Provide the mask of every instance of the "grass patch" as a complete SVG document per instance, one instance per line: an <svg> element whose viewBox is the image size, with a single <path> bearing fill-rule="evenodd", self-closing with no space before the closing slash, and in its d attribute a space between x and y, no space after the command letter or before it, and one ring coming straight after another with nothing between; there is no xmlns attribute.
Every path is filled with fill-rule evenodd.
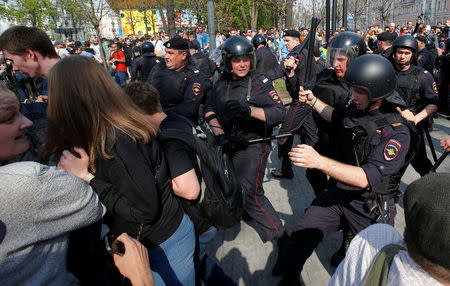
<svg viewBox="0 0 450 286"><path fill-rule="evenodd" d="M274 84L274 87L284 103L289 102L290 102L291 98L286 88L285 82L282 78L275 80L273 86Z"/></svg>

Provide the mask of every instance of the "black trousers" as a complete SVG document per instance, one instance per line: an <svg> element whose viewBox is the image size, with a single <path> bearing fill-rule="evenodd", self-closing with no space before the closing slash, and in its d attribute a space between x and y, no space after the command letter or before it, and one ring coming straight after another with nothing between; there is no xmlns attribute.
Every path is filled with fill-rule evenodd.
<svg viewBox="0 0 450 286"><path fill-rule="evenodd" d="M320 242L339 230L341 223L345 223L351 232L355 235L373 223L376 218L376 212L370 212L364 207L365 201L356 193L352 195L345 191L338 189L331 189L323 192L316 197L304 215L299 221L292 233L286 247L283 251L280 261L282 269L289 271L301 271L306 261L311 255ZM389 212L390 222L393 226L393 219L396 213L395 205L392 200L389 204Z"/></svg>
<svg viewBox="0 0 450 286"><path fill-rule="evenodd" d="M264 235L264 241L269 241L279 236L284 232L284 228L278 214L275 210L270 202L264 194L263 183L264 176L267 163L267 159L271 149L270 145L265 143L249 145L246 149L235 152L231 157L233 165L239 180L245 191L245 195L246 211L259 225L263 231Z"/></svg>
<svg viewBox="0 0 450 286"><path fill-rule="evenodd" d="M318 140L318 130L313 118L312 112L312 108L308 105L300 102L296 102L298 103L292 105L286 114L281 127L279 131L279 134L291 133L300 135L302 143L312 146L314 146ZM292 147L293 141L293 137L286 137L278 140L278 156L280 160L283 164L291 164L288 154Z"/></svg>
<svg viewBox="0 0 450 286"><path fill-rule="evenodd" d="M416 154L411 163L412 166L415 170L417 172L422 176L426 175L429 171L432 166L432 162L428 159L425 146L424 128L426 128L419 125L418 126L418 130L420 133L420 138L418 143L416 147Z"/></svg>

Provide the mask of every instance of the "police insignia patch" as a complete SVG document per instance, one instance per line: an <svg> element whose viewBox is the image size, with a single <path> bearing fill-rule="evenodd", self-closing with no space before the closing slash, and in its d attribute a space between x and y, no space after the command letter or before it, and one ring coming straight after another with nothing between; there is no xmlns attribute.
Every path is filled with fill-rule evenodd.
<svg viewBox="0 0 450 286"><path fill-rule="evenodd" d="M279 103L281 103L281 99L277 93L276 90L273 90L269 92L269 94L274 102Z"/></svg>
<svg viewBox="0 0 450 286"><path fill-rule="evenodd" d="M436 94L438 94L438 90L437 87L436 82L433 82L432 86L433 90Z"/></svg>
<svg viewBox="0 0 450 286"><path fill-rule="evenodd" d="M401 148L401 144L397 140L391 139L386 145L383 152L384 153L384 157L386 161L390 161L395 159L398 155Z"/></svg>
<svg viewBox="0 0 450 286"><path fill-rule="evenodd" d="M201 90L201 84L199 83L194 83L193 86L193 93L196 97L197 96L200 94Z"/></svg>

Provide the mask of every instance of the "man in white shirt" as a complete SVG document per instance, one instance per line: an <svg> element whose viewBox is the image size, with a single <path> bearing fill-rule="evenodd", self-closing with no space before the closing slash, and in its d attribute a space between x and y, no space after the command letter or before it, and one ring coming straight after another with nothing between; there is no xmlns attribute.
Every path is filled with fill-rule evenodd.
<svg viewBox="0 0 450 286"><path fill-rule="evenodd" d="M450 173L433 173L425 176L408 186L405 194L404 201L406 227L403 238L392 226L384 224L375 224L362 231L353 239L347 252L345 260L340 264L328 285L361 285L369 268L378 252L387 245L392 244L403 246L406 250L401 250L394 256L389 272L386 285L406 286L443 285L450 285L450 216L448 212L450 204L450 193L448 187L450 183Z"/></svg>

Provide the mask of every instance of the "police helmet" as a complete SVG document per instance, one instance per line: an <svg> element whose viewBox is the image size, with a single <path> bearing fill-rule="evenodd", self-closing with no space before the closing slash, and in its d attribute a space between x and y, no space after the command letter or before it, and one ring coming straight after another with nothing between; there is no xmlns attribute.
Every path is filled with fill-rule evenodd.
<svg viewBox="0 0 450 286"><path fill-rule="evenodd" d="M142 54L149 53L153 53L155 48L153 44L150 42L145 42L140 45L142 53Z"/></svg>
<svg viewBox="0 0 450 286"><path fill-rule="evenodd" d="M395 56L396 49L400 47L401 48L406 48L411 49L413 54L412 56L412 60L415 60L417 55L418 48L418 44L416 40L413 36L409 35L404 35L397 37L394 41L392 47L393 52L393 56Z"/></svg>
<svg viewBox="0 0 450 286"><path fill-rule="evenodd" d="M255 35L252 39L252 43L255 49L257 49L261 44L265 45L267 44L266 39L263 35L259 34Z"/></svg>
<svg viewBox="0 0 450 286"><path fill-rule="evenodd" d="M370 102L375 102L381 99L391 96L395 90L397 82L395 71L391 63L385 58L379 55L369 54L356 58L348 68L344 77L344 81L348 83L352 87L359 88L367 92Z"/></svg>
<svg viewBox="0 0 450 286"><path fill-rule="evenodd" d="M333 66L334 60L337 55L345 55L348 59L347 63L347 67L350 66L351 62L359 56L366 54L367 48L366 44L362 37L356 33L352 32L342 32L335 36L332 40L328 48L327 53L327 63L329 67Z"/></svg>
<svg viewBox="0 0 450 286"><path fill-rule="evenodd" d="M251 66L250 65L251 70L255 70L256 61L255 59L254 48L250 41L244 37L240 36L234 36L229 38L224 42L221 53L222 53L222 60L226 70L229 74L232 70L231 59L237 56L247 56L250 58Z"/></svg>

